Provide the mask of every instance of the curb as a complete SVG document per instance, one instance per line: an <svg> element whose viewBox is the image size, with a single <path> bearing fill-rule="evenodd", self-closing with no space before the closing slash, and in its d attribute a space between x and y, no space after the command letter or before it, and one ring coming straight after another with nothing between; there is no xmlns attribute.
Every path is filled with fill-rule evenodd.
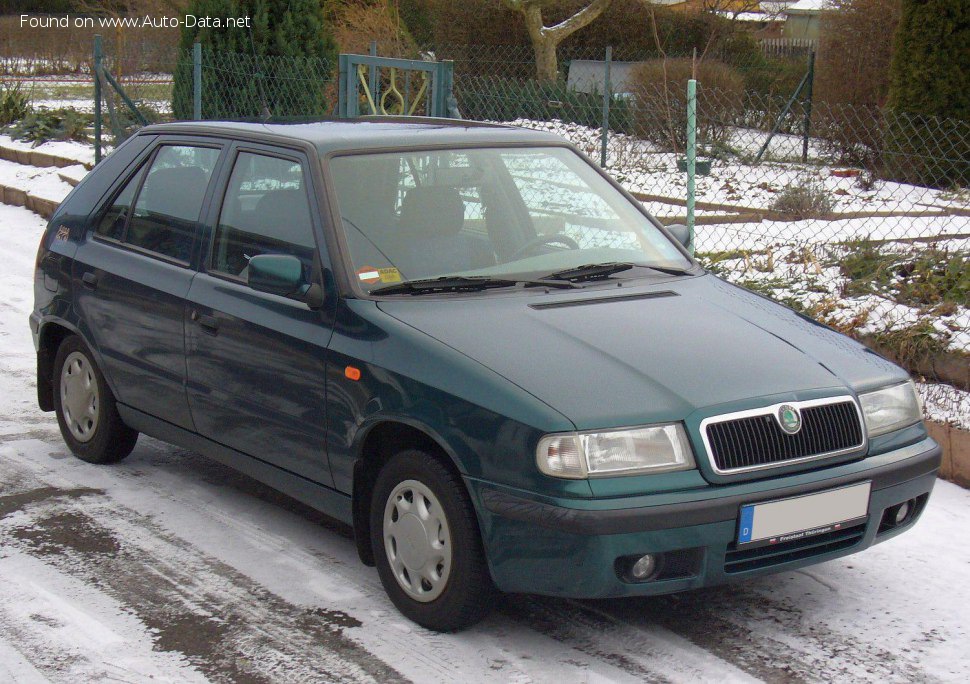
<svg viewBox="0 0 970 684"><path fill-rule="evenodd" d="M45 219L50 219L59 205L59 202L38 197L30 194L24 190L10 187L0 184L0 202L13 206L23 207L36 213Z"/></svg>
<svg viewBox="0 0 970 684"><path fill-rule="evenodd" d="M36 150L22 149L0 146L0 159L31 166L40 167L55 167L62 168L81 164L90 171L94 164L51 154Z"/></svg>

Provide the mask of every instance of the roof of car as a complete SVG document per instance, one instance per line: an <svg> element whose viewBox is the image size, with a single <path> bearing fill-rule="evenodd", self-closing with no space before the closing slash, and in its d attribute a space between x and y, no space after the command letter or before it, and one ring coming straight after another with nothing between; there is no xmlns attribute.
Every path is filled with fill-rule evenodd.
<svg viewBox="0 0 970 684"><path fill-rule="evenodd" d="M538 143L542 144L562 143L563 139L555 134L510 126L453 119L440 119L421 117L366 117L357 119L316 121L278 122L197 121L150 125L140 131L145 134L158 133L215 134L228 137L289 139L312 143L322 155L336 151L365 149L446 145Z"/></svg>

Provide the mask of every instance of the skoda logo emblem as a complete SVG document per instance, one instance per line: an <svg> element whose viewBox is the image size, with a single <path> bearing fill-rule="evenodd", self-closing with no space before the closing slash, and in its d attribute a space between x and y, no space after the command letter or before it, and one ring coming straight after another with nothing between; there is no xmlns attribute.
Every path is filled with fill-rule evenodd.
<svg viewBox="0 0 970 684"><path fill-rule="evenodd" d="M798 433L802 426L801 416L797 408L786 404L779 407L777 414L777 419L780 426L785 433L793 435Z"/></svg>

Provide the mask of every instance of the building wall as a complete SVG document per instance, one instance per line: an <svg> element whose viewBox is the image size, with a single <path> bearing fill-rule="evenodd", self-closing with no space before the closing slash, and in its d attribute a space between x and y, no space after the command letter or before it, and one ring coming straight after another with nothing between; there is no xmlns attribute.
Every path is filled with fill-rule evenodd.
<svg viewBox="0 0 970 684"><path fill-rule="evenodd" d="M817 40L819 36L819 14L789 14L785 23L784 30L784 37L789 38L800 38Z"/></svg>

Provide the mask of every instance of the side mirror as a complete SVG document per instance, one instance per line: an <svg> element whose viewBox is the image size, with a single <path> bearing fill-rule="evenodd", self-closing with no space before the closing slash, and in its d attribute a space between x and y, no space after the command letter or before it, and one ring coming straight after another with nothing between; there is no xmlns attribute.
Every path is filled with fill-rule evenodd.
<svg viewBox="0 0 970 684"><path fill-rule="evenodd" d="M688 250L691 255L694 255L693 232L687 225L679 224L674 224L666 226L666 229Z"/></svg>
<svg viewBox="0 0 970 684"><path fill-rule="evenodd" d="M252 257L249 261L247 283L253 289L259 291L286 297L303 296L310 287L305 281L303 273L303 264L296 256L265 254Z"/></svg>

